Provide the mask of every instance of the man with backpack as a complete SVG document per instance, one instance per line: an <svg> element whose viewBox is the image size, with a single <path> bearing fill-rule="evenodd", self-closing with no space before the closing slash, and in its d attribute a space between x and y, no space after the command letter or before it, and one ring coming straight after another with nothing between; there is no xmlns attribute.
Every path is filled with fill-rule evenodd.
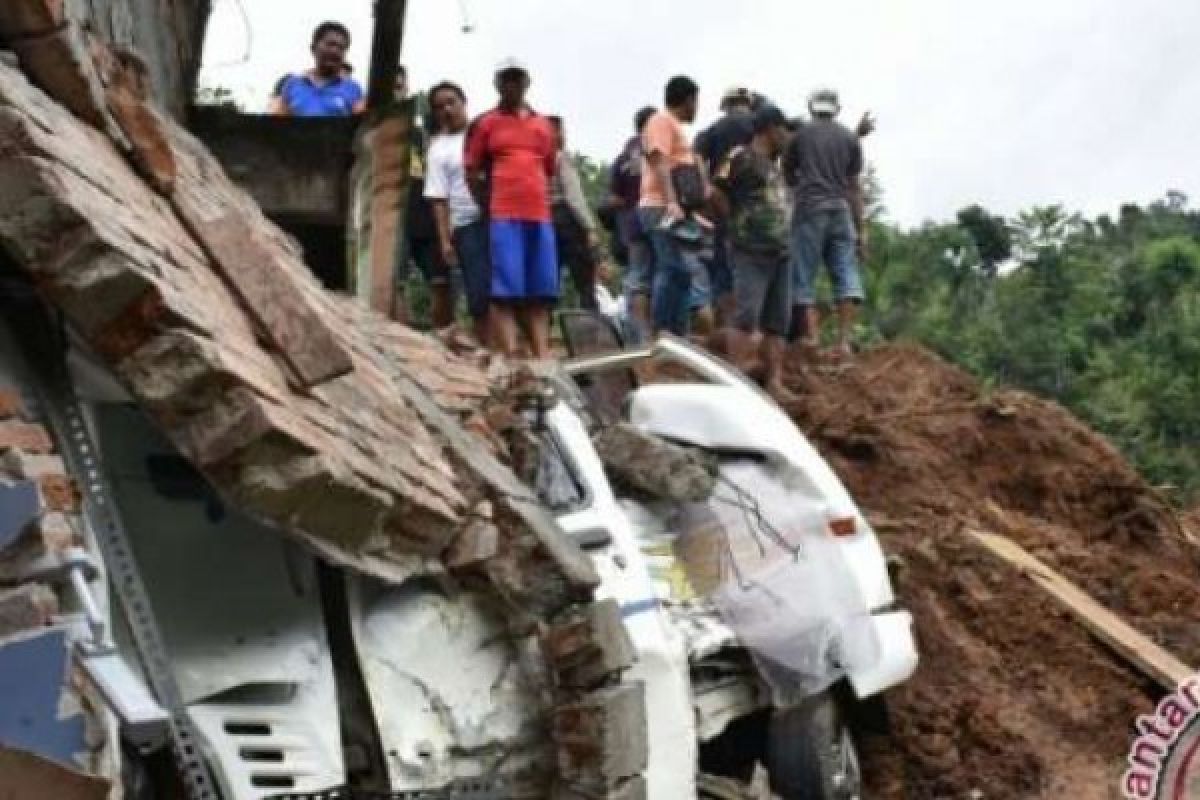
<svg viewBox="0 0 1200 800"><path fill-rule="evenodd" d="M707 183L682 127L695 121L699 90L696 82L685 76L675 76L665 86L665 110L657 112L649 119L642 137L643 161L639 221L650 242L654 259L654 283L652 293L652 316L655 330L685 335L689 326L690 306L694 299L693 282L704 269L699 260L698 247L704 234L693 214L705 205L707 198Z"/></svg>
<svg viewBox="0 0 1200 800"><path fill-rule="evenodd" d="M653 259L648 240L640 225L638 217L643 167L642 136L649 121L657 111L654 107L647 106L639 110L634 116L634 134L626 143L610 167L608 208L612 210L614 217L614 248L618 261L626 265L623 287L631 313L639 329L636 333L642 337L648 335L652 324L650 306L653 272Z"/></svg>

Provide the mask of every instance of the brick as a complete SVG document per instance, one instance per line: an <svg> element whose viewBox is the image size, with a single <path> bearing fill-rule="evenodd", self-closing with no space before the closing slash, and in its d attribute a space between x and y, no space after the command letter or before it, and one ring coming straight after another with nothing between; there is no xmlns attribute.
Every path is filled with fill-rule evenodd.
<svg viewBox="0 0 1200 800"><path fill-rule="evenodd" d="M566 784L593 790L616 789L626 780L642 773L647 767L648 749L644 689L641 683L630 683L617 687L593 692L578 701L555 708L552 713L552 735L556 746L559 775Z"/></svg>
<svg viewBox="0 0 1200 800"><path fill-rule="evenodd" d="M74 480L65 475L57 474L48 474L40 476L37 480L44 507L52 511L71 513L76 513L80 510L82 497L79 489Z"/></svg>
<svg viewBox="0 0 1200 800"><path fill-rule="evenodd" d="M52 617L58 613L59 606L57 597L51 589L41 584L30 584L12 589L0 591L0 638L4 638L27 630L44 627L52 622Z"/></svg>
<svg viewBox="0 0 1200 800"><path fill-rule="evenodd" d="M109 321L96 329L90 342L99 353L112 361L118 361L132 354L153 338L166 327L170 316L160 292L155 287L146 287L145 291L114 314Z"/></svg>
<svg viewBox="0 0 1200 800"><path fill-rule="evenodd" d="M647 800L647 789L645 780L641 775L621 782L617 787L598 790L575 786L565 785L556 786L552 796L553 800Z"/></svg>
<svg viewBox="0 0 1200 800"><path fill-rule="evenodd" d="M566 618L551 626L543 637L542 646L548 661L553 667L562 685L577 688L585 688L597 685L631 666L636 658L634 646L624 626L620 606L614 599L608 599L569 613Z"/></svg>
<svg viewBox="0 0 1200 800"><path fill-rule="evenodd" d="M54 450L53 441L44 427L39 425L13 421L0 422L0 452L16 449L35 454L48 454Z"/></svg>
<svg viewBox="0 0 1200 800"><path fill-rule="evenodd" d="M5 0L0 6L0 38L15 39L47 34L61 27L65 19L63 0Z"/></svg>
<svg viewBox="0 0 1200 800"><path fill-rule="evenodd" d="M260 331L288 364L301 387L315 386L351 371L355 366L339 338L294 283L278 253L266 244L261 235L247 222L227 213L214 219L184 193L178 193L175 198L177 208L192 234L199 240L219 271L240 299L244 310L255 320Z"/></svg>
<svg viewBox="0 0 1200 800"><path fill-rule="evenodd" d="M83 545L80 538L62 513L47 512L25 529L15 542L0 550L0 584L13 584L19 582L32 566L49 555L58 554L70 547Z"/></svg>
<svg viewBox="0 0 1200 800"><path fill-rule="evenodd" d="M476 518L455 538L444 558L446 566L452 570L464 570L475 569L496 556L499 552L499 530L492 523Z"/></svg>
<svg viewBox="0 0 1200 800"><path fill-rule="evenodd" d="M286 459L272 445L257 452L251 450L240 457L231 494L243 507L252 508L316 537L341 544L352 550L358 550L381 531L384 520L391 509L391 498L384 493L373 490L360 481L347 468L325 455L301 455Z"/></svg>
<svg viewBox="0 0 1200 800"><path fill-rule="evenodd" d="M11 388L4 388L0 390L0 420L6 420L15 417L22 417L26 415L26 411L23 398L21 394L18 390Z"/></svg>
<svg viewBox="0 0 1200 800"><path fill-rule="evenodd" d="M156 190L163 194L170 194L173 190L177 174L177 167L172 150L163 129L163 119L145 100L140 98L127 86L117 85L108 88L105 93L108 109L130 144L130 157L138 171Z"/></svg>
<svg viewBox="0 0 1200 800"><path fill-rule="evenodd" d="M66 475L66 464L61 457L57 455L36 454L17 449L11 449L0 455L0 472L13 479L37 479L46 475Z"/></svg>
<svg viewBox="0 0 1200 800"><path fill-rule="evenodd" d="M82 120L102 130L106 123L107 105L101 80L95 68L85 34L77 25L68 25L45 34L14 40L12 45L24 70L32 81Z"/></svg>
<svg viewBox="0 0 1200 800"><path fill-rule="evenodd" d="M219 464L245 448L271 435L283 460L299 454L311 455L317 452L324 438L286 407L273 404L244 387L237 387L225 393L202 412L191 417L185 423L169 432L186 457L201 467Z"/></svg>

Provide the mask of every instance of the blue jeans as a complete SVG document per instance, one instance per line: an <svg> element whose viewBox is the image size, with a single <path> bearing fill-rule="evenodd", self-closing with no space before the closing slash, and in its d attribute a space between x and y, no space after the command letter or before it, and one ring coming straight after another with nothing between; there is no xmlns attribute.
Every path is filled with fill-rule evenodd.
<svg viewBox="0 0 1200 800"><path fill-rule="evenodd" d="M684 248L679 240L668 231L660 227L665 213L664 208L644 207L639 209L639 219L649 239L654 259L653 274L652 313L656 330L669 332L682 336L688 333L690 316L693 274L704 268L695 252Z"/></svg>
<svg viewBox="0 0 1200 800"><path fill-rule="evenodd" d="M864 295L856 254L857 236L850 210L846 208L812 211L796 210L792 224L792 237L793 302L797 305L811 306L815 304L815 284L820 265L823 259L830 274L836 300L862 300Z"/></svg>
<svg viewBox="0 0 1200 800"><path fill-rule="evenodd" d="M490 300L490 256L487 220L481 219L453 230L453 243L458 256L468 311L473 319L480 320L486 317Z"/></svg>

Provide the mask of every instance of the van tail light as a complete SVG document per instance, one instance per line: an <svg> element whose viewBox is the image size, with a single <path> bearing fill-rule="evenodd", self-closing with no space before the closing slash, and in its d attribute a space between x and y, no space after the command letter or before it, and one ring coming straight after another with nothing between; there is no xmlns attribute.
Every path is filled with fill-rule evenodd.
<svg viewBox="0 0 1200 800"><path fill-rule="evenodd" d="M836 536L840 537L853 536L857 531L857 525L855 517L842 517L830 520L829 525L830 531Z"/></svg>

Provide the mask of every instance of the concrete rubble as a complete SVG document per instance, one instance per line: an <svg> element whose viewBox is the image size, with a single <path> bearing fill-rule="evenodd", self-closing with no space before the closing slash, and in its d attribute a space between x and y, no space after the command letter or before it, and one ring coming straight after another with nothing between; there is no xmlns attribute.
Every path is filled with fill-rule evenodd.
<svg viewBox="0 0 1200 800"><path fill-rule="evenodd" d="M636 798L644 794L645 716L640 685L619 682L632 654L612 605L592 606L592 591L599 581L590 561L505 463L485 416L507 400L483 366L318 285L291 239L266 220L252 199L230 181L206 148L147 98L145 67L135 54L111 47L67 18L54 0L19 0L0 9L0 38L16 51L21 69L0 65L0 245L187 458L238 508L305 542L328 560L389 581L410 575L414 558L492 592L506 608L514 637L538 636L557 685L547 691L561 796ZM55 516L79 511L79 497L54 454L51 432L10 412L0 423L0 457L10 480L36 480L45 511L0 557L0 582L19 580L18 563L73 539ZM55 602L36 584L0 596L18 628L43 626ZM0 410L13 406L10 393L0 395Z"/></svg>

